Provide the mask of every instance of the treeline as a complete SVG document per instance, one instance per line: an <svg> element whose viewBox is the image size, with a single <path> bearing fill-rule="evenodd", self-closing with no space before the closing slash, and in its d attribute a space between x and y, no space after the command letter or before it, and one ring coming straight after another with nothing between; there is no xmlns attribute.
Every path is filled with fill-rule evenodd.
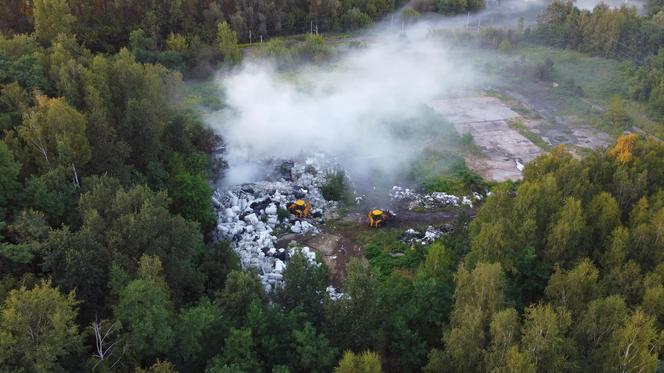
<svg viewBox="0 0 664 373"><path fill-rule="evenodd" d="M208 180L223 165L214 154L221 140L182 105L182 75L157 64L141 64L127 48L112 55L94 54L71 34L68 14L56 13L63 2L39 2L46 13L36 14L35 33L0 37L0 305L0 370L16 372L75 371L132 371L166 349L174 338L172 312L179 310L207 317L205 300L222 288L227 274L237 263L226 245L211 243L211 231L216 223ZM219 52L227 58L237 45L219 39ZM222 37L227 30L216 30Z"/></svg>
<svg viewBox="0 0 664 373"><path fill-rule="evenodd" d="M210 240L215 221L208 179L223 166L214 154L221 141L183 106L181 74L154 62L172 61L186 40L174 34L165 38L169 50L157 53L149 46L156 41L142 28L130 32L129 47L112 54L93 53L76 35L75 20L63 1L35 2L34 33L0 36L0 370L13 372L76 371L113 372L285 372L332 371L346 372L415 369L423 364L429 344L438 345L452 286L448 268L434 256L441 252L434 249L429 270L423 265L416 279L402 283L397 299L392 284L386 285L360 261L349 266L344 299L333 303L327 296L328 275L324 266L313 266L300 254L291 259L284 275L287 286L275 294L266 294L255 273L238 271L238 262L228 244ZM278 52L279 58L301 57L317 60L330 52L319 35L308 35L302 44L283 49L279 38L255 50L257 54ZM241 58L235 33L226 21L215 24L214 50L224 62L235 63ZM418 296L418 303L404 305L403 299Z"/></svg>
<svg viewBox="0 0 664 373"><path fill-rule="evenodd" d="M603 4L596 6L593 11L579 10L570 2L555 1L539 16L537 27L531 32L527 33L528 40L558 47L574 49L592 55L628 61L627 74L629 78L626 87L632 99L648 103L650 109L657 116L664 115L664 53L661 48L664 44L664 11L656 1L651 1L648 6L649 14L642 16L638 15L635 8L629 8L624 5L619 8L610 8Z"/></svg>
<svg viewBox="0 0 664 373"><path fill-rule="evenodd" d="M403 4L402 0L186 0L171 1L157 0L146 1L132 0L128 1L46 0L1 0L0 31L6 34L29 33L35 30L39 36L45 27L53 31L72 31L86 47L96 52L115 52L130 43L130 33L140 29L150 41L150 48L157 50L169 50L168 40L172 35L182 37L194 52L202 45L215 43L218 23L227 22L236 33L240 42L258 41L260 37L266 38L296 33L351 30L365 25L398 8Z"/></svg>
<svg viewBox="0 0 664 373"><path fill-rule="evenodd" d="M484 9L486 5L485 0L415 0L412 7L420 12L436 12L447 15L451 15L468 12L472 12Z"/></svg>
<svg viewBox="0 0 664 373"><path fill-rule="evenodd" d="M481 372L636 371L653 372L658 368L662 349L662 330L664 326L664 265L662 231L664 224L664 144L626 134L607 150L595 151L583 160L576 159L563 148L557 148L526 166L522 183L515 189L506 184L497 186L470 225L470 250L457 270L451 316L442 340L444 347L431 353L425 371Z"/></svg>
<svg viewBox="0 0 664 373"><path fill-rule="evenodd" d="M602 3L596 6L592 11L579 9L570 1L555 0L539 15L537 27L531 36L536 40L556 47L573 49L596 56L611 58L644 61L647 57L655 55L664 44L664 13L658 13L651 17L638 16L636 8L623 5L618 8L612 8Z"/></svg>

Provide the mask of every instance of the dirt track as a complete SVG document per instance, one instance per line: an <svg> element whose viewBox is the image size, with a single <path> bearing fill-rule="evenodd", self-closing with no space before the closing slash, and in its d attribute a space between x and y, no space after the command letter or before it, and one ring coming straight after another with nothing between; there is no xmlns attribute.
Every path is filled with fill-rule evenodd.
<svg viewBox="0 0 664 373"><path fill-rule="evenodd" d="M293 240L299 245L305 245L318 252L330 271L330 281L335 286L340 287L346 277L346 267L351 258L358 258L366 261L359 238L361 234L376 229L368 227L365 213L353 212L336 221L319 226L321 233L303 235L287 234L279 238L276 246L286 248ZM430 225L437 226L453 222L462 214L470 216L474 215L474 210L467 208L450 208L420 212L405 210L398 210L395 215L382 229L406 229L426 226Z"/></svg>

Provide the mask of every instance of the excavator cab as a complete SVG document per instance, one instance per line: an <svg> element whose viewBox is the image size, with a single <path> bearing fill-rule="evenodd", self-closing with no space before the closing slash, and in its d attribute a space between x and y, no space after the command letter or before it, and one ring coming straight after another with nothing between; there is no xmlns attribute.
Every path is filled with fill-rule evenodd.
<svg viewBox="0 0 664 373"><path fill-rule="evenodd" d="M305 218L309 216L311 212L311 206L310 202L300 199L299 199L294 202L290 204L288 208L291 213L295 215L299 218Z"/></svg>
<svg viewBox="0 0 664 373"><path fill-rule="evenodd" d="M378 228L386 221L388 217L388 213L382 210L378 209L373 209L375 210L370 211L368 215L369 226L372 227Z"/></svg>

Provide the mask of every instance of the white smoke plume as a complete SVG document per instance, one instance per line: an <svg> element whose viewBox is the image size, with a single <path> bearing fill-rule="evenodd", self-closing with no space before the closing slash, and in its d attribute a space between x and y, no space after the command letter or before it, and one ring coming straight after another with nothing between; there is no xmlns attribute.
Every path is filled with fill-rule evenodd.
<svg viewBox="0 0 664 373"><path fill-rule="evenodd" d="M368 40L367 47L347 52L337 63L320 67L303 65L293 76L279 74L270 63L265 61L248 62L235 72L218 77L228 109L210 117L209 123L223 135L228 147L229 183L248 181L252 178L242 166L247 161L270 157L291 158L304 154L319 151L333 155L346 164L348 169L393 168L402 166L409 161L419 146L395 135L389 128L390 123L412 120L413 130L418 125L417 116L422 106L443 95L467 89L477 82L478 73L451 54L449 48L416 32L404 36L392 35Z"/></svg>
<svg viewBox="0 0 664 373"><path fill-rule="evenodd" d="M496 17L499 13L512 24L524 13L534 17L533 6L540 3L541 10L548 1L523 0L503 3L500 8L491 8L474 16L431 19L404 28L396 14L357 38L367 46L347 49L335 63L321 65L305 64L286 74L279 72L270 61L248 60L236 70L219 74L217 80L224 93L226 109L208 116L208 123L223 136L228 147L227 159L230 167L225 178L225 183L234 184L251 181L260 175L255 161L268 158L294 158L320 150L339 159L347 170L364 173L376 170L386 173L402 172L424 146L421 138L413 139L391 130L390 124L406 122L415 132L422 123L418 120L423 107L434 100L449 95L461 95L484 87L491 82L475 67L485 62L470 58L437 37L430 37L430 30L446 26L463 27L464 21L472 25L475 19Z"/></svg>

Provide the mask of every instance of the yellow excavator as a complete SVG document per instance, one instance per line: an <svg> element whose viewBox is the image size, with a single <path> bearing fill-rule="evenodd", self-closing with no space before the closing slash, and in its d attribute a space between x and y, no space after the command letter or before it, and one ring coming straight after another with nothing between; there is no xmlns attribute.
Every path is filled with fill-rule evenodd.
<svg viewBox="0 0 664 373"><path fill-rule="evenodd" d="M301 199L299 199L289 205L288 208L291 213L295 215L299 218L304 218L308 217L311 213L311 203Z"/></svg>
<svg viewBox="0 0 664 373"><path fill-rule="evenodd" d="M372 227L379 228L389 217L389 212L378 209L374 209L368 213L368 218L369 226Z"/></svg>

